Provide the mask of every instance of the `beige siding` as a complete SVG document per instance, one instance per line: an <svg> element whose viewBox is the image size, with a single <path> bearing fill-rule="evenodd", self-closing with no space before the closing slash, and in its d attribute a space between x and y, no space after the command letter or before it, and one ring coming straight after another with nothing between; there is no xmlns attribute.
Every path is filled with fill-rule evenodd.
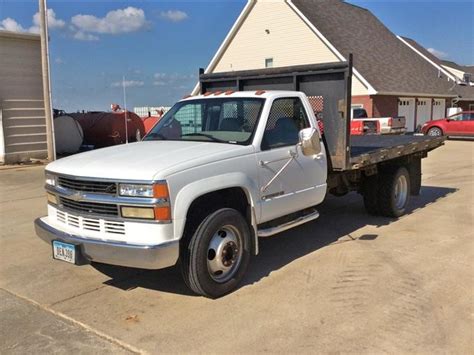
<svg viewBox="0 0 474 355"><path fill-rule="evenodd" d="M355 96L365 95L369 95L369 91L368 90L362 83L358 78L353 75L352 78L352 95Z"/></svg>
<svg viewBox="0 0 474 355"><path fill-rule="evenodd" d="M448 66L442 65L442 67L450 72L459 79L462 80L464 79L464 74L466 73L462 71Z"/></svg>
<svg viewBox="0 0 474 355"><path fill-rule="evenodd" d="M258 0L255 5L216 64L212 72L221 72L265 68L265 59L273 57L273 67L279 67L296 65L326 63L339 61L338 57L332 52L304 22L284 1L266 0ZM357 78L353 76L352 95L368 95L368 90Z"/></svg>
<svg viewBox="0 0 474 355"><path fill-rule="evenodd" d="M218 62L213 72L220 72L236 70L256 69L265 68L265 58L273 58L274 67L286 66L300 64L308 64L339 61L336 55L329 50L287 4L282 1L264 1L260 0L255 5L236 34L228 48ZM268 35L265 30L271 31Z"/></svg>
<svg viewBox="0 0 474 355"><path fill-rule="evenodd" d="M2 32L0 36L0 125L0 132L3 143L0 160L6 163L13 163L34 158L45 158L47 154L46 131L44 105L42 90L42 74L39 36L21 35Z"/></svg>

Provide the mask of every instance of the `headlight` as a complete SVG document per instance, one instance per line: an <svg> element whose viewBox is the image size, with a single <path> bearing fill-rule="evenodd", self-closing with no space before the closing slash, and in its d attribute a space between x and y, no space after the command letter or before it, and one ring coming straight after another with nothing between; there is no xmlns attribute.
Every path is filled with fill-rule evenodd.
<svg viewBox="0 0 474 355"><path fill-rule="evenodd" d="M120 184L119 187L119 193L121 196L140 197L147 197L152 198L153 196L153 185L133 184Z"/></svg>
<svg viewBox="0 0 474 355"><path fill-rule="evenodd" d="M155 205L148 207L122 206L121 209L121 217L128 218L153 219L160 222L165 223L171 222L171 208L169 202L170 200L168 186L165 181L153 184L119 184L119 193L121 196L138 197L144 197L157 199L157 203Z"/></svg>
<svg viewBox="0 0 474 355"><path fill-rule="evenodd" d="M46 185L55 186L57 185L57 177L54 175L49 173L45 173L45 181Z"/></svg>

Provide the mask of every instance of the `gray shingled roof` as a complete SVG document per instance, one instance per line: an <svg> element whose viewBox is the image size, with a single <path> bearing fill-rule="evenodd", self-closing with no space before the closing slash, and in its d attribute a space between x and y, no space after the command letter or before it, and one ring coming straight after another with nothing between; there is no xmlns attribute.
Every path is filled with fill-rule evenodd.
<svg viewBox="0 0 474 355"><path fill-rule="evenodd" d="M417 50L432 61L437 64L441 66L441 65L448 66L455 69L465 72L470 73L474 73L474 67L472 66L466 66L460 65L452 61L444 60L441 59L437 57L430 52L416 41L413 39L406 37L401 37Z"/></svg>
<svg viewBox="0 0 474 355"><path fill-rule="evenodd" d="M378 92L391 93L433 94L451 96L457 95L452 88L454 82L448 82L446 78L438 78L438 70L402 42L369 11L363 8L349 4L339 0L292 0L294 4L305 16L330 42L347 59L350 52L354 54L354 66L362 75Z"/></svg>
<svg viewBox="0 0 474 355"><path fill-rule="evenodd" d="M430 53L429 51L414 40L406 37L402 38L417 50L436 64L442 66L440 65L445 65L450 67L456 69L466 72L469 72L470 67L466 66L461 66L456 63L450 61L442 60ZM474 100L474 86L470 86L456 85L455 87L451 86L451 90L457 95L461 97L464 100L468 99L469 100Z"/></svg>

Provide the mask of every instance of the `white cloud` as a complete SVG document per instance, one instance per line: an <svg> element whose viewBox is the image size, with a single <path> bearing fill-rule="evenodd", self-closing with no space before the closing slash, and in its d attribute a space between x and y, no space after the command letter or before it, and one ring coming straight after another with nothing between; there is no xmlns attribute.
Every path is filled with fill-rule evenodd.
<svg viewBox="0 0 474 355"><path fill-rule="evenodd" d="M154 80L152 85L160 87L166 86L170 88L179 89L187 88L187 84L193 85L195 84L196 76L195 74L171 73L158 72L153 74Z"/></svg>
<svg viewBox="0 0 474 355"><path fill-rule="evenodd" d="M428 48L427 50L432 54L438 58L442 59L445 58L449 57L449 55L445 52L432 48Z"/></svg>
<svg viewBox="0 0 474 355"><path fill-rule="evenodd" d="M5 20L0 21L0 30L2 30L14 32L24 32L28 31L24 28L17 22L13 19L8 17L9 18L3 19Z"/></svg>
<svg viewBox="0 0 474 355"><path fill-rule="evenodd" d="M77 31L73 36L74 39L84 41L95 41L99 40L99 37L91 34L82 32L83 31Z"/></svg>
<svg viewBox="0 0 474 355"><path fill-rule="evenodd" d="M71 18L71 23L79 30L77 31L85 33L87 32L103 34L115 34L135 32L144 29L148 26L144 11L141 9L133 7L126 7L128 8L114 10L107 13L105 17L100 18L92 15L84 15L82 14L76 15Z"/></svg>
<svg viewBox="0 0 474 355"><path fill-rule="evenodd" d="M143 81L131 80L127 80L123 81L118 81L111 84L111 87L123 87L121 86L130 87L139 87L144 86L144 82Z"/></svg>
<svg viewBox="0 0 474 355"><path fill-rule="evenodd" d="M164 11L160 13L160 16L163 18L173 22L179 22L184 20L188 18L189 17L187 13L179 10L167 10L169 11Z"/></svg>
<svg viewBox="0 0 474 355"><path fill-rule="evenodd" d="M64 64L64 60L60 57L56 57L54 61L56 64Z"/></svg>
<svg viewBox="0 0 474 355"><path fill-rule="evenodd" d="M32 21L34 25L27 29L22 27L18 22L11 18L6 18L0 22L0 30L3 30L15 32L28 32L32 33L39 34L40 30L40 18L39 11L33 15ZM57 29L64 28L67 23L63 20L56 18L56 15L53 9L47 9L48 27L50 29Z"/></svg>
<svg viewBox="0 0 474 355"><path fill-rule="evenodd" d="M56 14L53 9L47 9L47 15L48 29L58 29L63 28L66 26L66 22L64 20L56 18ZM37 28L39 33L40 19L40 15L38 11L33 17L33 24L35 25L30 28L30 31Z"/></svg>

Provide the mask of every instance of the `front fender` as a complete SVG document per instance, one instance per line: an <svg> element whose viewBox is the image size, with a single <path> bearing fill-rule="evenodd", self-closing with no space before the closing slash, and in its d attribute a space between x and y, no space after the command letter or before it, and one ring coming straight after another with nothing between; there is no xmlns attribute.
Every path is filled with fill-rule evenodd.
<svg viewBox="0 0 474 355"><path fill-rule="evenodd" d="M183 234L186 221L186 215L193 201L202 196L208 193L228 188L238 187L243 189L247 197L249 203L252 209L252 226L256 235L257 214L261 212L256 210L256 202L258 199L258 187L254 181L246 175L238 172L233 172L215 176L191 182L179 190L173 203L173 210L174 232L175 238L181 238Z"/></svg>

